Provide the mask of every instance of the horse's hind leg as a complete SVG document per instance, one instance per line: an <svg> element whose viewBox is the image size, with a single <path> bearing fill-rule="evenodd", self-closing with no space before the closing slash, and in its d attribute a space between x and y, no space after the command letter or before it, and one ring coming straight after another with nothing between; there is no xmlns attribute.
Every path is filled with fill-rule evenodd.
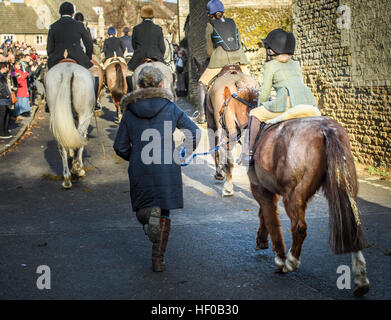
<svg viewBox="0 0 391 320"><path fill-rule="evenodd" d="M71 178L71 174L68 167L68 154L67 150L63 147L59 145L58 144L58 149L60 153L62 159L63 167L63 176L64 180L62 184L62 187L65 189L69 189L72 187Z"/></svg>
<svg viewBox="0 0 391 320"><path fill-rule="evenodd" d="M359 252L353 252L352 255L352 269L354 277L354 285L355 283L354 294L356 296L361 296L365 294L369 291L369 281L366 274L366 262L363 255L361 251L357 251Z"/></svg>
<svg viewBox="0 0 391 320"><path fill-rule="evenodd" d="M251 189L254 197L260 206L259 213L260 219L262 216L263 221L260 221L260 228L257 235L257 244L259 239L260 241L267 240L267 234L270 234L273 246L273 250L275 254L276 271L281 272L284 268L286 257L286 249L283 237L280 220L278 216L277 208L278 200L279 196L257 185L251 184ZM260 233L262 235L260 239L259 237ZM264 229L266 226L266 230Z"/></svg>
<svg viewBox="0 0 391 320"><path fill-rule="evenodd" d="M83 165L83 159L84 145L78 149L76 156L73 160L72 164L72 168L71 172L79 177L84 177L85 175L85 171ZM86 140L88 128L90 121L89 117L91 116L89 115L84 116L80 119L79 124L78 130L81 136L82 135Z"/></svg>
<svg viewBox="0 0 391 320"><path fill-rule="evenodd" d="M289 251L287 259L284 267L283 272L290 272L294 271L298 269L300 265L300 256L303 243L306 237L306 233L307 227L305 217L306 201L301 200L298 192L296 187L294 193L290 196L284 198L284 205L287 213L291 221L292 243L291 249Z"/></svg>
<svg viewBox="0 0 391 320"><path fill-rule="evenodd" d="M256 245L256 250L267 249L269 248L269 243L268 236L269 234L267 230L262 212L262 211L260 208L258 213L259 219L260 224L259 227L257 234L256 242L257 246Z"/></svg>

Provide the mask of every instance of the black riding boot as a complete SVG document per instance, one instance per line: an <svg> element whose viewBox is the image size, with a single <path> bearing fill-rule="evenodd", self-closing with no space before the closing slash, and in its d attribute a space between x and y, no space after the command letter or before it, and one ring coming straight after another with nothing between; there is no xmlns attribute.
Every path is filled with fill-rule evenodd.
<svg viewBox="0 0 391 320"><path fill-rule="evenodd" d="M205 123L206 119L205 118L205 112L206 98L205 100L206 94L206 90L205 86L201 83L199 83L198 88L199 86L198 105L198 112L199 112L198 116L196 120L197 123L201 124Z"/></svg>
<svg viewBox="0 0 391 320"><path fill-rule="evenodd" d="M96 112L101 110L101 106L99 105L98 100L99 96L98 98L99 81L99 77L95 77L94 88L95 95L96 99L96 103L94 111Z"/></svg>
<svg viewBox="0 0 391 320"><path fill-rule="evenodd" d="M126 76L126 80L128 88L128 92L126 93L129 93L133 91L133 89L132 76Z"/></svg>
<svg viewBox="0 0 391 320"><path fill-rule="evenodd" d="M260 120L253 116L250 116L248 128L248 136L243 147L243 150L241 160L241 165L246 166L252 166L254 163L254 146L256 138L261 127L261 122ZM262 122L263 125L265 123L263 122Z"/></svg>

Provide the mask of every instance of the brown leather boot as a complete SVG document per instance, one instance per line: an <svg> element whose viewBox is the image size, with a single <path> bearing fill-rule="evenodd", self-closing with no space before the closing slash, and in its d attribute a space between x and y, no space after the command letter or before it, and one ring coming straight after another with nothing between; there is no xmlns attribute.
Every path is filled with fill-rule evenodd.
<svg viewBox="0 0 391 320"><path fill-rule="evenodd" d="M154 272L161 272L165 270L165 266L164 257L165 252L168 241L168 236L169 238L171 220L168 218L160 218L160 238L158 243L154 243L152 247L152 267Z"/></svg>

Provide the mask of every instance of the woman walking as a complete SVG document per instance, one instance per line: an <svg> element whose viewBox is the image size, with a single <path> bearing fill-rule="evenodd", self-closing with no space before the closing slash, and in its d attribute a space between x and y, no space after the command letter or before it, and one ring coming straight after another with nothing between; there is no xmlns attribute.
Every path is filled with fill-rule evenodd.
<svg viewBox="0 0 391 320"><path fill-rule="evenodd" d="M142 68L138 80L138 84L141 89L136 90L124 97L121 103L125 110L114 144L114 149L118 155L129 162L129 172L131 204L138 220L144 226L148 224L148 236L152 243L152 263L153 271L160 272L165 270L164 256L170 231L170 210L183 208L183 193L181 169L178 159L173 155L174 143L172 135L175 129L186 129L191 133L194 151L197 147L199 140L196 133L198 128L194 122L174 103L172 93L162 87L163 75L159 69L149 66ZM152 135L152 142L149 141Z"/></svg>

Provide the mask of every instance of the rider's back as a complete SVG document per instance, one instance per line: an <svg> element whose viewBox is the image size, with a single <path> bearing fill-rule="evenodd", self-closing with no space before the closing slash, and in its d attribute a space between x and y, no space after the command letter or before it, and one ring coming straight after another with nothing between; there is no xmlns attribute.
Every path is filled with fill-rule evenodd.
<svg viewBox="0 0 391 320"><path fill-rule="evenodd" d="M67 50L69 58L76 60L79 64L88 69L92 66L91 60L93 48L92 40L84 26L80 22L76 21L70 17L64 16L51 25L48 36L47 50L48 56L48 67L51 68L61 60L64 59L64 51ZM81 39L86 49L85 54L81 45Z"/></svg>
<svg viewBox="0 0 391 320"><path fill-rule="evenodd" d="M152 20L147 19L138 25L133 28L132 42L134 51L133 59L129 63L129 69L133 70L137 68L141 64L142 64L145 58L150 58L157 61L164 62L165 47L162 29L161 27L153 23Z"/></svg>

